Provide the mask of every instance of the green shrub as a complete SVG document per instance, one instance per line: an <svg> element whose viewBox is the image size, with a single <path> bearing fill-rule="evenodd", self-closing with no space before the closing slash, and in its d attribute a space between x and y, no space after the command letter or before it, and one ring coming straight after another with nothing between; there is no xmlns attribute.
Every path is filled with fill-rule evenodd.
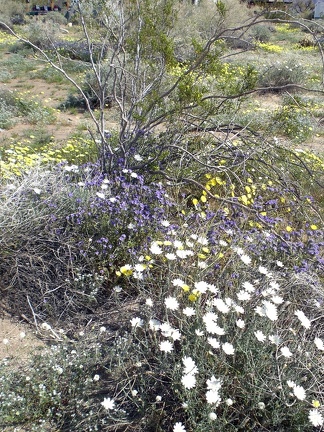
<svg viewBox="0 0 324 432"><path fill-rule="evenodd" d="M273 64L265 66L259 70L259 79L258 86L264 88L264 91L273 92L279 92L283 90L280 87L288 86L291 91L295 85L302 85L305 81L307 74L304 67L300 64L296 64L292 61L286 61L280 62L278 61Z"/></svg>
<svg viewBox="0 0 324 432"><path fill-rule="evenodd" d="M252 28L252 34L255 40L256 40L263 43L268 42L269 42L272 34L268 26L263 25L257 25Z"/></svg>

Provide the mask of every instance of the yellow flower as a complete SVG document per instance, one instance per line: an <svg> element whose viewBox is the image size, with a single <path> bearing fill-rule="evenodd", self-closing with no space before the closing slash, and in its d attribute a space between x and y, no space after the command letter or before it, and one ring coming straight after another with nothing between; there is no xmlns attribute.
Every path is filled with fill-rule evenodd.
<svg viewBox="0 0 324 432"><path fill-rule="evenodd" d="M317 230L319 228L314 224L313 224L309 227L313 230Z"/></svg>
<svg viewBox="0 0 324 432"><path fill-rule="evenodd" d="M193 205L195 205L195 207L198 203L198 201L195 197L192 201Z"/></svg>
<svg viewBox="0 0 324 432"><path fill-rule="evenodd" d="M192 302L193 302L197 301L198 297L196 294L191 293L188 297L188 299Z"/></svg>
<svg viewBox="0 0 324 432"><path fill-rule="evenodd" d="M290 226L286 226L286 231L288 232L290 232L294 229Z"/></svg>
<svg viewBox="0 0 324 432"><path fill-rule="evenodd" d="M131 276L133 272L133 270L132 270L130 265L128 264L125 265L120 268L120 273L126 276Z"/></svg>
<svg viewBox="0 0 324 432"><path fill-rule="evenodd" d="M220 252L218 255L219 258L223 258L224 257L224 253Z"/></svg>
<svg viewBox="0 0 324 432"><path fill-rule="evenodd" d="M320 406L320 402L317 400L312 400L312 404L315 408L319 408Z"/></svg>
<svg viewBox="0 0 324 432"><path fill-rule="evenodd" d="M184 292L188 292L190 289L190 287L186 284L184 284L180 287L182 288Z"/></svg>
<svg viewBox="0 0 324 432"><path fill-rule="evenodd" d="M207 199L205 195L202 195L200 199L203 203L206 203Z"/></svg>

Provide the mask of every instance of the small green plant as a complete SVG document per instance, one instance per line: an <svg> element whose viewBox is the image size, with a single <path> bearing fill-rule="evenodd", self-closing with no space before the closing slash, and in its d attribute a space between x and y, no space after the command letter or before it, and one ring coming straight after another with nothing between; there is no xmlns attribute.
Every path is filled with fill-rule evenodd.
<svg viewBox="0 0 324 432"><path fill-rule="evenodd" d="M267 65L259 69L259 78L258 83L260 87L264 88L264 91L275 92L280 92L282 91L281 87L289 86L290 90L293 89L293 85L299 85L303 84L306 78L306 72L304 68L301 64L296 64L292 61L284 61L282 62L278 61L270 65Z"/></svg>

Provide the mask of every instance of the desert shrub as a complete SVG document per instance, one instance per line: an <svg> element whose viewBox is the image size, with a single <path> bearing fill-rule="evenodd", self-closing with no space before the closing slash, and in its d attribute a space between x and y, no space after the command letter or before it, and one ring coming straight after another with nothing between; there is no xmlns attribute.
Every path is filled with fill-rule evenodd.
<svg viewBox="0 0 324 432"><path fill-rule="evenodd" d="M25 22L25 6L21 2L13 0L13 1L8 2L4 0L0 0L0 12L1 20L5 22L7 25L11 25L24 24Z"/></svg>
<svg viewBox="0 0 324 432"><path fill-rule="evenodd" d="M6 361L1 364L0 412L3 425L32 422L36 431L47 421L60 430L171 431L242 431L272 430L300 432L312 432L323 424L323 327L321 321L321 305L324 299L323 287L313 273L307 272L298 276L272 255L262 260L258 253L259 242L252 240L256 252L248 252L241 243L242 237L235 229L219 230L220 240L211 244L205 231L219 223L215 220L186 226L174 232L171 238L161 234L138 251L138 258L129 259L119 270L120 280L114 291L115 305L119 319L108 325L97 324L74 334L43 324L42 331L62 339L46 352L33 358L31 363L10 370ZM141 294L132 308L125 301L125 296L131 291Z"/></svg>
<svg viewBox="0 0 324 432"><path fill-rule="evenodd" d="M270 91L279 92L281 91L280 87L288 86L292 89L294 85L301 85L305 82L306 74L304 67L300 64L296 64L291 61L286 61L280 62L278 61L273 64L267 65L260 69L259 74L259 86L268 89L265 91Z"/></svg>
<svg viewBox="0 0 324 432"><path fill-rule="evenodd" d="M254 39L260 42L264 43L269 42L272 33L271 32L267 26L261 25L257 25L252 28L252 32Z"/></svg>
<svg viewBox="0 0 324 432"><path fill-rule="evenodd" d="M59 26L55 23L51 21L39 21L33 20L24 27L24 32L27 39L33 44L42 49L51 49L54 43L59 37Z"/></svg>
<svg viewBox="0 0 324 432"><path fill-rule="evenodd" d="M6 129L10 129L13 125L15 121L14 119L15 115L15 113L12 107L8 106L5 101L3 101L0 97L0 128Z"/></svg>
<svg viewBox="0 0 324 432"><path fill-rule="evenodd" d="M295 97L296 98L288 97L284 98L282 107L275 111L273 117L273 126L274 132L282 132L290 138L298 142L302 142L308 139L314 134L314 130L316 126L316 123L310 110L309 104L305 103L301 98Z"/></svg>
<svg viewBox="0 0 324 432"><path fill-rule="evenodd" d="M46 21L50 21L56 24L62 25L66 25L67 24L67 20L65 16L61 13L56 11L50 11L45 15L45 19Z"/></svg>
<svg viewBox="0 0 324 432"><path fill-rule="evenodd" d="M167 200L162 186L158 184L145 185L143 177L128 170L117 172L107 178L98 169L98 165L81 167L65 165L51 172L44 169L36 169L16 180L12 179L12 184L1 191L2 211L0 218L3 231L1 242L3 254L0 272L7 284L15 287L8 297L9 303L23 309L27 307L26 301L27 297L34 310L39 316L55 318L69 315L74 311L88 307L93 308L107 295L115 278L115 268L129 256L137 253L141 244L149 240L151 233L161 228Z"/></svg>

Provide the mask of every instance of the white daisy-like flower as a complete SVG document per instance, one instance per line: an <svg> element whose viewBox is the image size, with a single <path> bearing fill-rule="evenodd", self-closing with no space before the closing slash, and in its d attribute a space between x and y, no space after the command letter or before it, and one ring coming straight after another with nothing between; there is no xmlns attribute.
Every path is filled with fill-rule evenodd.
<svg viewBox="0 0 324 432"><path fill-rule="evenodd" d="M278 304L278 305L283 303L284 301L284 300L281 296L275 295L271 297L271 301L276 304Z"/></svg>
<svg viewBox="0 0 324 432"><path fill-rule="evenodd" d="M297 385L296 384L294 381L290 380L288 380L287 383L288 387L293 388Z"/></svg>
<svg viewBox="0 0 324 432"><path fill-rule="evenodd" d="M215 349L216 349L220 348L220 344L216 339L212 337L208 337L207 340L208 343Z"/></svg>
<svg viewBox="0 0 324 432"><path fill-rule="evenodd" d="M227 242L223 240L219 240L219 245L224 247L228 246L228 243Z"/></svg>
<svg viewBox="0 0 324 432"><path fill-rule="evenodd" d="M208 312L203 315L203 319L204 323L212 322L216 322L218 318L218 315L216 313L212 312Z"/></svg>
<svg viewBox="0 0 324 432"><path fill-rule="evenodd" d="M266 315L263 307L259 306L258 306L254 309L256 313L257 314L262 317L265 317Z"/></svg>
<svg viewBox="0 0 324 432"><path fill-rule="evenodd" d="M161 402L162 401L162 397L159 395L157 395L155 399L157 403L158 402Z"/></svg>
<svg viewBox="0 0 324 432"><path fill-rule="evenodd" d="M163 253L163 251L159 245L155 242L153 242L150 247L150 252L155 255L158 255Z"/></svg>
<svg viewBox="0 0 324 432"><path fill-rule="evenodd" d="M172 279L172 284L173 286L182 287L180 286L184 285L184 281L181 279L177 278L173 280Z"/></svg>
<svg viewBox="0 0 324 432"><path fill-rule="evenodd" d="M204 335L204 332L200 329L196 329L195 332L196 335L200 337Z"/></svg>
<svg viewBox="0 0 324 432"><path fill-rule="evenodd" d="M314 342L316 346L319 350L324 351L324 345L323 340L317 337L314 340Z"/></svg>
<svg viewBox="0 0 324 432"><path fill-rule="evenodd" d="M235 351L235 350L232 344L227 342L222 345L223 352L224 350L225 354L229 355L233 355Z"/></svg>
<svg viewBox="0 0 324 432"><path fill-rule="evenodd" d="M207 403L212 404L212 405L216 404L216 407L221 401L221 399L219 394L218 391L208 390L206 393L206 397Z"/></svg>
<svg viewBox="0 0 324 432"><path fill-rule="evenodd" d="M204 261L199 261L197 267L198 265L198 268L202 269L206 269L207 267L207 263Z"/></svg>
<svg viewBox="0 0 324 432"><path fill-rule="evenodd" d="M304 312L300 310L296 310L298 311L295 311L295 315L297 316L301 323L301 325L307 329L309 329L311 327L311 323L309 319L305 316Z"/></svg>
<svg viewBox="0 0 324 432"><path fill-rule="evenodd" d="M204 246L208 245L208 239L205 237L199 236L197 239L197 243L198 243Z"/></svg>
<svg viewBox="0 0 324 432"><path fill-rule="evenodd" d="M138 161L142 161L143 159L139 154L135 154L134 157L135 160Z"/></svg>
<svg viewBox="0 0 324 432"><path fill-rule="evenodd" d="M161 223L162 226L165 227L169 227L170 226L170 222L166 220L163 220Z"/></svg>
<svg viewBox="0 0 324 432"><path fill-rule="evenodd" d="M229 398L225 400L226 405L228 406L232 406L234 402L233 401L231 398Z"/></svg>
<svg viewBox="0 0 324 432"><path fill-rule="evenodd" d="M220 299L214 299L213 301L213 305L221 312L225 314L229 312L230 309L223 300L219 298Z"/></svg>
<svg viewBox="0 0 324 432"><path fill-rule="evenodd" d="M174 240L174 244L173 242L175 248L179 249L183 249L183 244L182 242L178 240Z"/></svg>
<svg viewBox="0 0 324 432"><path fill-rule="evenodd" d="M176 260L177 258L175 254L173 253L166 253L165 256L169 261Z"/></svg>
<svg viewBox="0 0 324 432"><path fill-rule="evenodd" d="M281 354L285 357L289 358L293 355L289 348L286 346L282 347L280 349Z"/></svg>
<svg viewBox="0 0 324 432"><path fill-rule="evenodd" d="M141 318L137 317L135 317L130 320L131 324L131 326L135 328L138 327L143 327L144 323L144 322Z"/></svg>
<svg viewBox="0 0 324 432"><path fill-rule="evenodd" d="M245 323L244 320L240 319L239 318L236 322L236 326L241 329L243 329L245 327Z"/></svg>
<svg viewBox="0 0 324 432"><path fill-rule="evenodd" d="M107 410L111 410L115 409L115 404L114 400L108 397L109 398L104 398L104 399L101 403L102 406Z"/></svg>
<svg viewBox="0 0 324 432"><path fill-rule="evenodd" d="M205 283L207 282L201 281L200 282L196 282L194 285L196 290L198 291L202 294L206 293L207 289L209 288L209 284Z"/></svg>
<svg viewBox="0 0 324 432"><path fill-rule="evenodd" d="M169 341L162 341L160 344L160 351L164 352L169 353L172 351L173 351L173 346L171 342Z"/></svg>
<svg viewBox="0 0 324 432"><path fill-rule="evenodd" d="M94 374L93 380L94 382L99 381L100 377L97 373L95 376Z"/></svg>
<svg viewBox="0 0 324 432"><path fill-rule="evenodd" d="M189 356L190 357L184 357L182 360L182 361L184 365L184 373L187 374L194 374L198 373L198 369L193 359Z"/></svg>
<svg viewBox="0 0 324 432"><path fill-rule="evenodd" d="M154 331L158 331L160 329L161 323L159 320L155 319L150 319L149 324L150 329Z"/></svg>
<svg viewBox="0 0 324 432"><path fill-rule="evenodd" d="M194 316L196 313L194 309L195 308L189 307L187 307L183 309L183 314L189 317Z"/></svg>
<svg viewBox="0 0 324 432"><path fill-rule="evenodd" d="M244 314L245 311L243 307L239 305L234 305L234 310L238 313L240 314Z"/></svg>
<svg viewBox="0 0 324 432"><path fill-rule="evenodd" d="M263 301L263 307L265 315L272 321L276 321L278 318L278 314L276 305L269 301Z"/></svg>
<svg viewBox="0 0 324 432"><path fill-rule="evenodd" d="M252 260L251 259L248 255L244 254L240 255L239 255L241 259L244 264L248 265L250 264Z"/></svg>
<svg viewBox="0 0 324 432"><path fill-rule="evenodd" d="M193 251L189 250L185 250L180 249L176 250L176 254L179 258L184 259L186 259L188 256L192 256L194 254Z"/></svg>
<svg viewBox="0 0 324 432"><path fill-rule="evenodd" d="M269 272L266 267L262 266L259 266L258 270L261 274L268 275L269 273Z"/></svg>
<svg viewBox="0 0 324 432"><path fill-rule="evenodd" d="M263 402L259 402L258 404L258 408L262 410L265 409L265 403Z"/></svg>
<svg viewBox="0 0 324 432"><path fill-rule="evenodd" d="M284 265L281 261L276 261L277 266L281 268L285 266Z"/></svg>
<svg viewBox="0 0 324 432"><path fill-rule="evenodd" d="M166 308L167 308L174 311L178 309L179 308L179 304L178 300L174 297L170 297L172 296L165 298L165 302Z"/></svg>
<svg viewBox="0 0 324 432"><path fill-rule="evenodd" d="M182 376L181 381L182 385L187 389L191 389L195 387L196 383L196 379L194 375L189 373Z"/></svg>
<svg viewBox="0 0 324 432"><path fill-rule="evenodd" d="M173 432L186 432L186 430L182 423L181 422L177 422L177 424L176 422L173 428Z"/></svg>
<svg viewBox="0 0 324 432"><path fill-rule="evenodd" d="M268 337L270 342L276 345L279 345L281 342L281 337L280 339L279 335L269 335L269 337Z"/></svg>
<svg viewBox="0 0 324 432"><path fill-rule="evenodd" d="M171 325L168 323L162 323L160 326L160 330L163 336L166 337L170 337L172 333L173 329Z"/></svg>
<svg viewBox="0 0 324 432"><path fill-rule="evenodd" d="M305 390L302 386L298 385L297 385L293 388L293 392L297 399L302 400L304 400L306 398L306 394Z"/></svg>
<svg viewBox="0 0 324 432"><path fill-rule="evenodd" d="M251 293L253 293L255 290L255 288L252 283L251 283L247 281L242 284L242 285L245 290Z"/></svg>
<svg viewBox="0 0 324 432"><path fill-rule="evenodd" d="M215 392L220 390L221 388L222 383L221 379L217 378L216 379L214 375L211 378L206 381L207 386L207 390L208 389L212 391L216 391Z"/></svg>
<svg viewBox="0 0 324 432"><path fill-rule="evenodd" d="M254 334L258 341L260 342L264 342L266 340L266 336L264 335L262 331L258 330L259 331L255 331Z"/></svg>
<svg viewBox="0 0 324 432"><path fill-rule="evenodd" d="M247 301L251 299L251 294L248 292L244 290L240 290L237 294L237 296L238 300L243 301Z"/></svg>
<svg viewBox="0 0 324 432"><path fill-rule="evenodd" d="M173 329L171 332L170 336L173 341L180 340L181 338L181 334L179 330L177 329Z"/></svg>
<svg viewBox="0 0 324 432"><path fill-rule="evenodd" d="M313 409L309 411L309 413L308 418L311 424L315 427L319 427L323 425L324 421L323 417L320 412L316 409Z"/></svg>

